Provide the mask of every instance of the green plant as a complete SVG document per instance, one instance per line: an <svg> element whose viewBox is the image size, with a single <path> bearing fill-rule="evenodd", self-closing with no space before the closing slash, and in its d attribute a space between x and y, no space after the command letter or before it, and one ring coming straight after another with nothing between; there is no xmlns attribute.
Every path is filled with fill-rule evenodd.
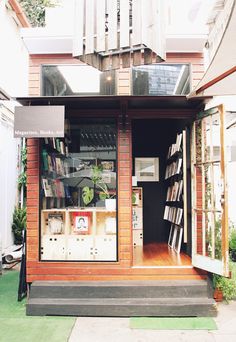
<svg viewBox="0 0 236 342"><path fill-rule="evenodd" d="M87 186L85 186L82 190L82 198L85 205L87 205L93 200L94 196L94 189L90 188Z"/></svg>
<svg viewBox="0 0 236 342"><path fill-rule="evenodd" d="M18 184L19 190L22 186L26 186L27 178L26 174L27 158L27 149L28 148L24 147L21 152L21 159L22 171L18 178Z"/></svg>
<svg viewBox="0 0 236 342"><path fill-rule="evenodd" d="M229 248L230 256L233 261L236 261L236 230L233 226L230 230L229 244Z"/></svg>
<svg viewBox="0 0 236 342"><path fill-rule="evenodd" d="M132 192L132 203L133 205L136 204L136 196L135 192Z"/></svg>
<svg viewBox="0 0 236 342"><path fill-rule="evenodd" d="M13 214L12 231L14 235L14 243L17 244L22 244L23 240L22 237L22 233L24 229L25 231L26 225L26 208L18 208L16 207Z"/></svg>
<svg viewBox="0 0 236 342"><path fill-rule="evenodd" d="M230 262L230 264L231 278L227 278L219 275L213 274L213 285L214 289L218 289L222 291L224 299L227 301L228 301L236 297L236 264L232 262Z"/></svg>
<svg viewBox="0 0 236 342"><path fill-rule="evenodd" d="M45 26L45 8L48 7L53 7L59 2L55 0L19 0L20 4L22 7L32 26Z"/></svg>

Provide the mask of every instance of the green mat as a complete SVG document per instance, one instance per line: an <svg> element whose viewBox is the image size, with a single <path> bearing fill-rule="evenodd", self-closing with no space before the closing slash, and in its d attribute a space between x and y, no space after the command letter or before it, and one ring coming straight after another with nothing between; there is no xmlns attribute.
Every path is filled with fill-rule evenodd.
<svg viewBox="0 0 236 342"><path fill-rule="evenodd" d="M0 334L0 342L40 342L44 341L57 342L67 342L76 319L72 317L44 317L26 316L25 311L25 299L21 302L17 302L17 294L18 288L19 272L15 271L6 271L0 278L0 325L1 329Z"/></svg>
<svg viewBox="0 0 236 342"><path fill-rule="evenodd" d="M212 318L208 317L176 317L172 318L164 317L134 317L130 319L130 328L135 329L163 330L218 330L215 322Z"/></svg>

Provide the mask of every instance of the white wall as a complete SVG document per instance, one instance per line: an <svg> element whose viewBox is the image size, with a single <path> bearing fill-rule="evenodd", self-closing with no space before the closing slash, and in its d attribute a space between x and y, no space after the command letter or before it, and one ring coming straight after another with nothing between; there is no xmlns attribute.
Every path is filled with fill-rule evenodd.
<svg viewBox="0 0 236 342"><path fill-rule="evenodd" d="M13 244L13 238L11 230L12 218L14 207L16 203L17 186L18 166L18 152L20 140L13 138L13 116L0 102L0 230L1 240L2 249L6 248Z"/></svg>
<svg viewBox="0 0 236 342"><path fill-rule="evenodd" d="M10 7L6 7L7 0L2 0L0 3L0 45L1 49L0 56L0 87L8 94L13 97L28 96L28 53L20 36L20 26L15 14ZM13 134L13 114L6 107L12 105L11 101L0 102L0 243L3 249L9 247L13 242L11 230L12 216L16 201L18 169L17 170L18 148L19 140L14 139Z"/></svg>
<svg viewBox="0 0 236 342"><path fill-rule="evenodd" d="M28 53L26 49L20 36L20 28L17 24L13 18L14 16L14 12L5 6L6 0L2 0L0 3L0 45L1 49L0 58L0 87L4 90L11 96L28 96Z"/></svg>

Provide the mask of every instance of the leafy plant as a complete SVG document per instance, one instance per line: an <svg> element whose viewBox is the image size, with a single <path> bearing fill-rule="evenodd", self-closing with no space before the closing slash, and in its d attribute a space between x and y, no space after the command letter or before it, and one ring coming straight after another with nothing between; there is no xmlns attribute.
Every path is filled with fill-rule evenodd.
<svg viewBox="0 0 236 342"><path fill-rule="evenodd" d="M94 190L96 187L97 188L101 191L99 191L99 196L100 200L104 200L107 199L112 198L116 195L111 195L107 186L103 179L102 174L103 170L102 166L93 166L92 169L92 174L91 179L94 185L94 189L88 187L87 186L83 188L82 192L82 196L83 200L86 205L90 203L93 199L95 194L94 195Z"/></svg>
<svg viewBox="0 0 236 342"><path fill-rule="evenodd" d="M236 261L236 230L234 227L230 229L229 247L230 256L233 261Z"/></svg>
<svg viewBox="0 0 236 342"><path fill-rule="evenodd" d="M85 205L87 205L93 200L94 196L94 189L90 188L87 186L85 186L82 190L82 198Z"/></svg>
<svg viewBox="0 0 236 342"><path fill-rule="evenodd" d="M22 233L24 229L25 231L26 225L26 208L18 208L16 207L13 214L12 231L14 235L14 243L17 244L22 244L23 240Z"/></svg>
<svg viewBox="0 0 236 342"><path fill-rule="evenodd" d="M45 26L45 8L48 7L53 7L59 2L55 0L19 0L20 4L22 7L32 26Z"/></svg>
<svg viewBox="0 0 236 342"><path fill-rule="evenodd" d="M236 297L236 264L232 262L230 262L230 264L231 278L227 278L219 275L213 274L213 286L216 290L216 288L222 291L224 299L227 301L228 301Z"/></svg>
<svg viewBox="0 0 236 342"><path fill-rule="evenodd" d="M22 186L26 186L27 178L26 173L27 157L27 149L26 147L22 149L21 154L21 159L22 171L18 178L18 184L19 190Z"/></svg>

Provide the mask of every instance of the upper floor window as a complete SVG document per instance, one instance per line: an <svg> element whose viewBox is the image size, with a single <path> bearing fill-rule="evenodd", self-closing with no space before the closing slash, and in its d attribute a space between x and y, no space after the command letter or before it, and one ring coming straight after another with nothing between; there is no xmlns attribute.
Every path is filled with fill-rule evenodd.
<svg viewBox="0 0 236 342"><path fill-rule="evenodd" d="M190 66L187 64L153 64L151 65L145 65L132 68L132 95L148 95L152 96L165 95L184 95L190 93Z"/></svg>
<svg viewBox="0 0 236 342"><path fill-rule="evenodd" d="M116 87L115 72L114 70L110 71L102 72L90 66L84 65L42 65L42 79L41 96L59 96L82 95L86 96L101 95L116 95Z"/></svg>

